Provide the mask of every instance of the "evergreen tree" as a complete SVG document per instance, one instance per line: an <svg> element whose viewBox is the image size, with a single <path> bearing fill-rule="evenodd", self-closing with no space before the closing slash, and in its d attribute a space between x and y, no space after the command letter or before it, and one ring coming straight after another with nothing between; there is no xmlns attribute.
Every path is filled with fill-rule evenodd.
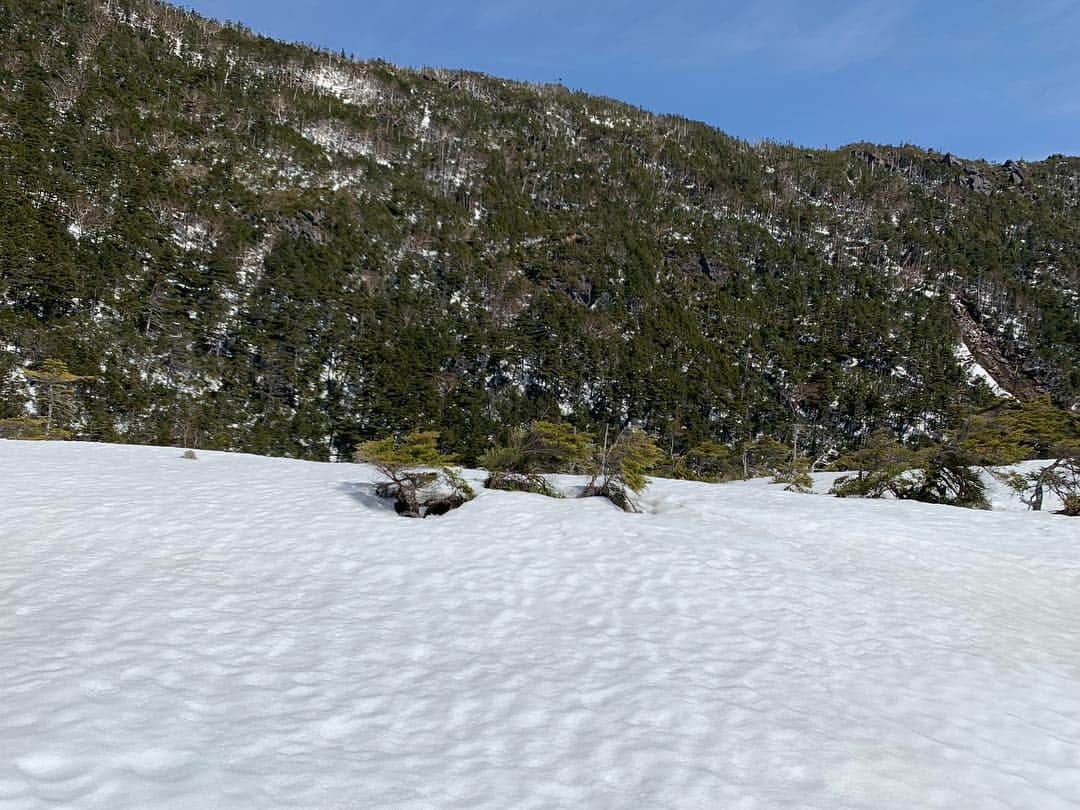
<svg viewBox="0 0 1080 810"><path fill-rule="evenodd" d="M983 509L989 509L984 484L972 456L956 446L934 447L913 450L893 441L885 432L877 432L867 447L849 457L848 462L858 466L858 475L838 477L830 491L839 497L860 497L879 498L887 495L899 499Z"/></svg>
<svg viewBox="0 0 1080 810"><path fill-rule="evenodd" d="M872 433L864 447L838 459L836 467L856 471L856 476L840 476L834 483L831 492L840 497L862 497L879 498L887 494L897 497L903 497L909 484L909 477L905 476L908 471L918 468L925 463L927 453L911 449L896 441L889 431L882 429Z"/></svg>
<svg viewBox="0 0 1080 810"><path fill-rule="evenodd" d="M640 511L631 494L638 494L647 487L646 473L662 458L662 452L653 439L638 428L631 427L623 430L613 442L609 443L605 434L604 441L598 445L594 457L594 469L589 481L581 493L581 497L605 496L622 510L629 512Z"/></svg>
<svg viewBox="0 0 1080 810"><path fill-rule="evenodd" d="M64 424L73 417L77 406L72 392L77 383L94 379L89 376L82 376L71 373L64 361L51 358L42 362L37 369L25 369L23 373L27 380L39 390L37 407L40 415L43 410L43 438L68 438L71 432L58 426Z"/></svg>
<svg viewBox="0 0 1080 810"><path fill-rule="evenodd" d="M674 471L677 477L709 482L717 482L741 475L740 460L729 446L713 441L706 441L693 446L677 460Z"/></svg>
<svg viewBox="0 0 1080 810"><path fill-rule="evenodd" d="M775 476L785 471L790 465L792 458L792 449L786 445L769 436L762 436L754 440L743 444L741 450L741 460L744 478L763 476Z"/></svg>
<svg viewBox="0 0 1080 810"><path fill-rule="evenodd" d="M1040 511L1043 506L1045 493L1049 492L1058 496L1064 504L1061 513L1070 516L1080 516L1080 446L1065 446L1057 449L1058 458L1050 464L1028 473L1016 472L1002 476L1005 482L1031 510Z"/></svg>
<svg viewBox="0 0 1080 810"><path fill-rule="evenodd" d="M574 473L587 464L593 452L593 441L587 434L575 431L569 424L536 420L526 428L511 429L507 445L494 447L480 458L480 463L490 474L485 484L488 488L527 491L558 497L558 493L545 478L544 473Z"/></svg>
<svg viewBox="0 0 1080 810"><path fill-rule="evenodd" d="M1044 458L1051 454L1054 448L1064 442L1080 442L1080 416L1054 406L1047 395L1027 401L1012 401L991 408L973 417L968 427L967 436L961 446L983 464L1011 464L1025 459Z"/></svg>
<svg viewBox="0 0 1080 810"><path fill-rule="evenodd" d="M931 503L938 503L970 508L989 509L984 484L974 464L973 457L957 447L945 447L930 455L920 470L919 475L907 488L903 489L901 497Z"/></svg>
<svg viewBox="0 0 1080 810"><path fill-rule="evenodd" d="M437 446L439 435L436 431L415 430L400 438L392 437L362 443L356 450L356 461L371 464L386 480L377 486L376 493L382 497L394 498L396 512L408 517L424 517L435 514L441 514L462 504L473 497L474 493L459 473L450 467L451 458L439 451Z"/></svg>

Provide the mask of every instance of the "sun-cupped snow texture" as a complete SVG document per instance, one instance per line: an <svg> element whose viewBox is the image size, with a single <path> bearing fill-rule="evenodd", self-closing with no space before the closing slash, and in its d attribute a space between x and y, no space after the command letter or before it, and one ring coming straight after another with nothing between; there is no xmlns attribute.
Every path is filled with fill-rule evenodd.
<svg viewBox="0 0 1080 810"><path fill-rule="evenodd" d="M623 514L602 499L572 500L490 491L441 519L404 520L371 495L371 468L201 452L195 462L168 448L0 441L0 808L737 808L1080 808L1080 521L1045 514L983 512L902 502L844 500L785 492L764 482L717 485L655 481L644 496L645 515Z"/></svg>

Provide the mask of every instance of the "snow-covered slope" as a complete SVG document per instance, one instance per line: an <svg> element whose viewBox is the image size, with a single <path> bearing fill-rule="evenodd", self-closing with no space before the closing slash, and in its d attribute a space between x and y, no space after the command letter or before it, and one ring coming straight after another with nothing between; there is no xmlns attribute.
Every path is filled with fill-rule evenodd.
<svg viewBox="0 0 1080 810"><path fill-rule="evenodd" d="M760 482L719 486L659 481L647 492L648 515L624 515L600 500L556 501L526 494L489 492L443 519L401 520L371 496L369 468L208 453L188 462L175 449L7 441L0 451L0 807L197 808L1040 808L1080 808L1080 523L1063 517L797 495Z"/></svg>
<svg viewBox="0 0 1080 810"><path fill-rule="evenodd" d="M987 369L982 366L976 359L967 345L961 341L954 349L954 353L971 382L983 382L995 396L1012 399L1013 395L1000 385Z"/></svg>

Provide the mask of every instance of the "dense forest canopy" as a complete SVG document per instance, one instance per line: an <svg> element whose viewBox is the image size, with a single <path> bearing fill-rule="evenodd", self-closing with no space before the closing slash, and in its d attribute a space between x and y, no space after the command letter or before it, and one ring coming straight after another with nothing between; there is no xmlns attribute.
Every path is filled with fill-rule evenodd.
<svg viewBox="0 0 1080 810"><path fill-rule="evenodd" d="M962 344L1011 394L1076 409L1080 393L1080 157L993 165L909 146L854 145L833 151L740 141L702 124L549 85L531 85L447 69L407 69L271 40L150 0L0 0L0 419L20 416L38 404L26 369L56 358L82 378L62 427L83 438L233 449L325 459L347 457L363 441L414 428L438 429L448 450L471 462L512 425L559 419L587 429L636 423L658 438L664 450L771 436L812 456L857 445L876 430L937 439L995 400L990 389L966 372L956 354Z"/></svg>

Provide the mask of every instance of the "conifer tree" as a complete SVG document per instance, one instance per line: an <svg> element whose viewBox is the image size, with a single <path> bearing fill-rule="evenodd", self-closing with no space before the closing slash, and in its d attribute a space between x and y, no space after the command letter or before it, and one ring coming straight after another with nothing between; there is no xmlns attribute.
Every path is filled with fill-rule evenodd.
<svg viewBox="0 0 1080 810"><path fill-rule="evenodd" d="M928 457L919 474L902 492L901 497L924 502L944 504L977 509L989 509L984 484L971 456L960 448L953 446L947 446L939 449Z"/></svg>
<svg viewBox="0 0 1080 810"><path fill-rule="evenodd" d="M741 452L743 471L743 477L747 479L756 476L776 475L784 470L792 455L791 448L769 436L763 436L743 445Z"/></svg>
<svg viewBox="0 0 1080 810"><path fill-rule="evenodd" d="M0 438L34 440L47 438L45 431L45 418L24 416L22 417L12 417L0 419Z"/></svg>
<svg viewBox="0 0 1080 810"><path fill-rule="evenodd" d="M810 475L810 466L807 458L794 456L780 469L773 474L772 484L785 484L785 490L804 493L812 491L813 481Z"/></svg>
<svg viewBox="0 0 1080 810"><path fill-rule="evenodd" d="M855 476L840 476L834 483L831 492L840 497L860 497L879 498L887 493L899 498L906 485L903 474L925 462L925 455L911 449L896 441L889 431L880 429L870 435L864 447L840 458L837 462L838 468L856 471Z"/></svg>
<svg viewBox="0 0 1080 810"><path fill-rule="evenodd" d="M1056 495L1061 499L1063 507L1060 513L1071 516L1080 516L1080 446L1064 446L1057 448L1058 459L1032 472L1015 472L1003 476L1004 481L1031 510L1038 511L1042 509L1046 492Z"/></svg>
<svg viewBox="0 0 1080 810"><path fill-rule="evenodd" d="M1063 443L1080 442L1080 417L1063 409L1055 407L1047 396L1025 401L1012 401L991 408L973 417L969 424L966 437L962 443L963 448L983 464L1012 464L1025 459L1044 458L1052 455L1054 448Z"/></svg>
<svg viewBox="0 0 1080 810"><path fill-rule="evenodd" d="M637 494L647 488L646 474L664 455L652 438L636 427L628 427L621 432L614 442L608 444L607 436L597 449L594 458L594 470L589 482L581 493L581 497L604 496L626 512L638 512L639 508L630 495Z"/></svg>
<svg viewBox="0 0 1080 810"><path fill-rule="evenodd" d="M704 441L692 447L676 461L674 471L677 477L709 482L722 481L739 475L738 470L739 461L734 452L729 446L713 441Z"/></svg>
<svg viewBox="0 0 1080 810"><path fill-rule="evenodd" d="M403 437L389 437L362 443L356 450L355 457L357 461L370 464L386 479L377 486L376 493L382 497L394 497L396 511L404 516L417 517L443 513L462 504L473 497L473 491L457 471L451 468L452 459L438 450L438 431L414 430Z"/></svg>
<svg viewBox="0 0 1080 810"><path fill-rule="evenodd" d="M45 438L67 437L71 434L65 430L56 431L56 423L71 417L74 411L73 390L77 383L94 379L89 376L82 376L71 373L64 361L51 358L44 360L38 368L24 370L23 374L39 391L38 411L45 410L43 433Z"/></svg>
<svg viewBox="0 0 1080 810"><path fill-rule="evenodd" d="M845 463L858 465L857 476L840 476L829 492L839 497L859 497L878 498L888 495L899 499L983 509L989 508L984 485L972 456L957 446L934 447L912 450L896 442L886 432L876 432L866 447L848 456Z"/></svg>
<svg viewBox="0 0 1080 810"><path fill-rule="evenodd" d="M559 493L548 482L543 474L560 472L573 473L588 463L593 451L593 442L587 434L575 431L569 424L536 420L526 428L518 428L511 431L506 445L493 447L479 461L490 473L485 485L491 489L522 490L558 497Z"/></svg>

